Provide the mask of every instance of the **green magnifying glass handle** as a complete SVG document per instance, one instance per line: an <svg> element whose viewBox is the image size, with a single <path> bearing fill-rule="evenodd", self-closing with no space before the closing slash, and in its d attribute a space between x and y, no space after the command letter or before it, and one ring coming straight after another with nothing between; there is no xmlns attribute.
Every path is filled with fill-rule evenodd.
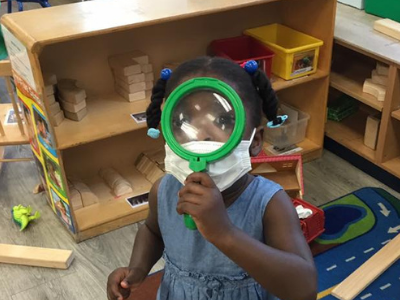
<svg viewBox="0 0 400 300"><path fill-rule="evenodd" d="M191 230L196 230L197 228L196 224L191 216L187 214L184 214L184 222L186 227Z"/></svg>

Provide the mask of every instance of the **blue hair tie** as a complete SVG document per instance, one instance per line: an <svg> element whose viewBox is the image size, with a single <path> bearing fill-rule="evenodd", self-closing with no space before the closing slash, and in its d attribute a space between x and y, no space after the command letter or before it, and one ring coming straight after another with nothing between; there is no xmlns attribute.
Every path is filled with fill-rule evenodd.
<svg viewBox="0 0 400 300"><path fill-rule="evenodd" d="M172 73L171 69L167 68L165 68L161 71L160 75L161 79L165 81L169 80L169 77L170 79Z"/></svg>
<svg viewBox="0 0 400 300"><path fill-rule="evenodd" d="M267 127L270 128L275 128L279 127L285 123L285 122L288 118L288 116L287 115L283 115L281 116L277 116L277 118L276 119L272 121L270 121L267 123ZM279 122L274 124L275 121L276 120Z"/></svg>
<svg viewBox="0 0 400 300"><path fill-rule="evenodd" d="M160 134L160 130L153 128L149 128L147 132L147 135L152 138L155 139L159 138Z"/></svg>
<svg viewBox="0 0 400 300"><path fill-rule="evenodd" d="M249 60L251 61L247 61L244 65L244 69L247 70L245 71L251 75L253 75L258 69L258 63L254 60Z"/></svg>

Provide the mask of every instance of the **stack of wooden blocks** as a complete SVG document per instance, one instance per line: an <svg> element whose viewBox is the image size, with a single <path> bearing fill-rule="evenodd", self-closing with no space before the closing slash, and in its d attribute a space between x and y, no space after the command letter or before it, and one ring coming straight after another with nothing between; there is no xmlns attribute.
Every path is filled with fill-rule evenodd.
<svg viewBox="0 0 400 300"><path fill-rule="evenodd" d="M77 80L71 79L63 79L58 82L58 93L59 99L61 106L65 113L65 117L74 121L80 121L86 116L88 111L86 104L86 93L81 84Z"/></svg>
<svg viewBox="0 0 400 300"><path fill-rule="evenodd" d="M140 51L136 50L127 53L111 56L109 59L109 63L114 75L115 85L115 91L130 102L146 99L149 94L145 94L153 88L154 74L152 65L149 61L149 57Z"/></svg>
<svg viewBox="0 0 400 300"><path fill-rule="evenodd" d="M165 167L164 162L165 156L165 152L163 148L161 148L156 150L143 153L139 156L135 164L138 171L142 173L146 178L150 182L154 184L158 179L165 175Z"/></svg>
<svg viewBox="0 0 400 300"><path fill-rule="evenodd" d="M45 74L43 75L45 86L45 92L49 107L49 117L51 121L54 126L58 126L63 122L64 118L64 114L60 107L60 104L56 101L55 94L55 87L57 84L57 79L56 75L52 74Z"/></svg>
<svg viewBox="0 0 400 300"><path fill-rule="evenodd" d="M363 90L364 93L367 93L373 95L377 100L381 102L385 100L387 83L388 83L388 77L389 67L384 65L380 63L377 63L377 65L376 69L372 71L372 75L370 79L366 79L364 83Z"/></svg>

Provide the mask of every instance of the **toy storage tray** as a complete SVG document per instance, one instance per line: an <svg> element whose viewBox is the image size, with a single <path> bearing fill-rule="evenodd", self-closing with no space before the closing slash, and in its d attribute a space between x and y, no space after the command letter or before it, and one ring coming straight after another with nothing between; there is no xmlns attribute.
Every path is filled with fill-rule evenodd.
<svg viewBox="0 0 400 300"><path fill-rule="evenodd" d="M246 30L245 29L245 34L253 37L261 41L272 50L275 54L272 65L272 73L287 80L296 78L315 73L317 71L317 67L319 55L319 48L323 45L323 41L279 24L273 24Z"/></svg>
<svg viewBox="0 0 400 300"><path fill-rule="evenodd" d="M284 124L279 127L275 128L271 128L265 127L264 140L277 148L282 149L292 145L298 144L305 139L308 122L310 118L309 114L303 112L297 109L286 104L281 103L280 108L280 114L287 114L289 118Z"/></svg>
<svg viewBox="0 0 400 300"><path fill-rule="evenodd" d="M259 68L265 72L270 78L271 72L272 60L274 56L274 53L258 40L246 35L241 36L216 40L212 41L210 45L210 49L213 55L222 57L230 59L239 64L240 64L249 60L255 60L259 64Z"/></svg>

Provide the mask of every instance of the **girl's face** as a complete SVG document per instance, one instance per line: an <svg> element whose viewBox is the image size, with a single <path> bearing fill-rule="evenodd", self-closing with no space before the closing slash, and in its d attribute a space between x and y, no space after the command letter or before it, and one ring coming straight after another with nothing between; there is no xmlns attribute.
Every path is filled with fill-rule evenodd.
<svg viewBox="0 0 400 300"><path fill-rule="evenodd" d="M175 138L181 144L193 141L214 141L224 143L229 139L233 131L235 124L235 113L230 101L226 99L221 95L212 91L204 90L196 92L190 94L181 99L174 109L172 117L172 127Z"/></svg>

